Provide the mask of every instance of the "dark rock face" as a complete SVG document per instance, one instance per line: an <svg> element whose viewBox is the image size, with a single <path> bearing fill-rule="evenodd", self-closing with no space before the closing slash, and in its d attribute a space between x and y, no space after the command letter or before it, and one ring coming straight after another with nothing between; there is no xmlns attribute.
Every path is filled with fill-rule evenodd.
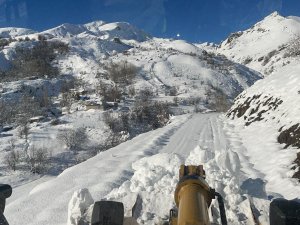
<svg viewBox="0 0 300 225"><path fill-rule="evenodd" d="M291 146L298 148L300 148L300 124L298 123L285 130L279 130L280 132L280 134L277 139L278 142L286 144L284 148ZM296 171L293 176L293 178L297 178L300 182L300 151L297 155L297 157L294 162L296 165L292 168L296 170Z"/></svg>
<svg viewBox="0 0 300 225"><path fill-rule="evenodd" d="M274 111L284 102L280 98L266 95L259 94L247 97L245 95L241 95L235 100L239 102L233 106L227 113L227 117L234 119L243 117L246 127L253 123L259 121L261 121L268 118L266 116L270 111ZM279 129L279 134L277 138L277 141L282 144L285 144L284 148L288 148L289 146L293 147L300 148L300 122L288 128L283 129L283 127ZM297 178L300 182L300 153L298 153L293 165L294 165L292 169L296 171L295 172L292 178ZM246 100L239 101L243 99Z"/></svg>
<svg viewBox="0 0 300 225"><path fill-rule="evenodd" d="M286 144L285 147L286 148L290 146L291 146L295 147L300 148L300 124L298 123L285 130L281 131L280 134L277 139L279 143L283 143ZM299 156L299 161L300 159L300 154Z"/></svg>
<svg viewBox="0 0 300 225"><path fill-rule="evenodd" d="M294 169L299 169L294 173L293 178L297 178L300 182L300 151L297 155L297 157L295 161L294 161L296 164L296 168Z"/></svg>
<svg viewBox="0 0 300 225"><path fill-rule="evenodd" d="M227 116L234 119L235 118L239 118L243 116L244 116L245 124L247 126L254 122L263 120L264 118L264 114L269 113L267 112L272 110L272 111L276 110L279 105L283 102L281 99L272 97L272 96L253 95L252 97L248 97L244 102L232 108L228 111Z"/></svg>

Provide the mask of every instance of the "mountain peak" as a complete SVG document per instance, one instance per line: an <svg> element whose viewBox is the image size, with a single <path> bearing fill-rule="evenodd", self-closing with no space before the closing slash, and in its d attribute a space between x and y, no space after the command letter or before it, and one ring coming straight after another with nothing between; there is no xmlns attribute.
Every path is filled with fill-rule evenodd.
<svg viewBox="0 0 300 225"><path fill-rule="evenodd" d="M282 19L286 18L284 17L281 15L280 15L278 11L275 11L273 12L264 18L261 22L266 21L273 20L276 19L274 20L278 19Z"/></svg>
<svg viewBox="0 0 300 225"><path fill-rule="evenodd" d="M275 11L268 16L269 17L274 17L281 16L278 11Z"/></svg>

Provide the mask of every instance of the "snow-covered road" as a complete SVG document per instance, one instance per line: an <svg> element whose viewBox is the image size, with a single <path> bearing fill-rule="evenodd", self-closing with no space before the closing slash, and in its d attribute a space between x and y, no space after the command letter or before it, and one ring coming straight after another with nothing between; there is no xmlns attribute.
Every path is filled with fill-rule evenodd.
<svg viewBox="0 0 300 225"><path fill-rule="evenodd" d="M250 157L248 152L234 126L225 119L223 115L215 113L186 115L173 118L171 123L167 126L141 135L114 148L102 153L84 162L66 170L56 178L33 187L31 191L23 187L14 189L14 194L23 197L17 198L12 198L8 205L5 213L11 225L17 225L21 223L29 225L66 225L67 219L68 203L74 191L83 188L88 188L95 200L106 199L122 200L128 215L138 195L140 198L139 224L154 224L167 217L170 209L174 206L173 194L178 180L178 172L180 164L203 164L206 171L208 183L225 197L228 221L229 224L254 224L250 208L250 204L257 207L262 224L268 224L267 217L268 206L269 202L265 188L264 174L256 169ZM217 205L213 203L212 209L216 215L212 220L216 223L218 213L216 209Z"/></svg>
<svg viewBox="0 0 300 225"><path fill-rule="evenodd" d="M206 171L208 183L226 198L227 215L229 224L254 224L252 213L250 209L250 204L254 207L254 199L259 206L261 211L261 221L266 221L268 207L267 195L264 188L264 182L260 179L263 175L259 174L247 160L247 158L241 151L245 149L242 144L234 134L234 130L226 123L224 123L224 117L216 113L210 113L208 114L195 114L185 123L167 140L161 141L165 143L161 148L158 154L145 158L133 163L132 167L134 171L132 177L110 193L107 198L124 202L126 210L128 210L128 216L138 194L143 200L139 202L141 210L139 217L139 223L144 224L155 224L159 223L161 219L167 218L168 210L174 206L173 194L178 178L178 170L181 163L197 165L203 164ZM219 206L214 202L212 209L217 217L211 219L217 223L218 211L215 209ZM250 193L249 189L252 185L258 187ZM243 172L244 168L241 161L245 164L245 171L248 173ZM252 196L245 195L247 193Z"/></svg>

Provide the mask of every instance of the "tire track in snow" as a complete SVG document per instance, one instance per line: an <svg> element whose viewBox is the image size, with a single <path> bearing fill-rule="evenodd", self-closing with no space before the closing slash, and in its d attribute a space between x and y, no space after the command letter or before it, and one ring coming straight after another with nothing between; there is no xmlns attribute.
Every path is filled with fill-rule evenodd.
<svg viewBox="0 0 300 225"><path fill-rule="evenodd" d="M255 225L250 207L250 202L251 196L245 195L241 189L243 182L251 176L255 178L264 176L253 168L250 163L245 161L246 157L243 153L247 150L242 146L242 142L238 140L237 136L233 137L226 134L231 131L229 126L224 125L223 118L217 115L212 115L209 119L207 130L207 134L203 129L204 133L199 141L199 145L192 151L186 161L186 164L203 164L206 171L207 179L208 183L220 193L222 194L225 199L225 203L227 211L228 224L236 224ZM212 205L212 211L218 215L217 205L215 201ZM212 219L213 222L220 223L217 217ZM211 136L211 141L206 139L207 136Z"/></svg>
<svg viewBox="0 0 300 225"><path fill-rule="evenodd" d="M250 204L248 197L242 193L241 186L250 175L254 178L264 176L250 166L252 164L244 162L247 158L245 154L246 150L237 136L227 134L231 128L224 123L224 118L215 112L209 114L195 114L179 128L170 135L167 139L163 136L161 138L165 143L157 148L157 154L149 157L143 158L132 164L134 173L130 180L125 181L120 187L116 188L106 196L109 199L117 200L123 202L127 211L128 215L138 195L140 200L139 205L140 211L137 217L140 224L156 224L167 218L169 211L174 205L174 201L173 197L176 185L178 181L178 171L181 163L198 165L203 164L206 171L207 179L208 183L220 193L224 196L227 210L228 223L234 225L254 225ZM215 216L211 218L214 224L220 224L216 202L214 201L211 208Z"/></svg>
<svg viewBox="0 0 300 225"><path fill-rule="evenodd" d="M67 169L56 178L33 187L29 193L15 193L19 190L15 190L14 194L20 195L25 194L20 198L16 199L8 204L6 208L6 218L10 221L10 225L19 225L21 220L23 224L32 225L38 225L42 224L53 225L57 225L66 224L67 214L67 205L72 196L73 192L79 189L87 187L95 200L101 200L113 189L118 187L126 181L131 179L134 174L131 167L132 163L138 161L145 156L149 158L150 155L156 154L159 150L165 146L165 142L183 125L187 118L187 115L175 118L171 124L165 127L142 134L107 151L103 152L92 158L82 163Z"/></svg>

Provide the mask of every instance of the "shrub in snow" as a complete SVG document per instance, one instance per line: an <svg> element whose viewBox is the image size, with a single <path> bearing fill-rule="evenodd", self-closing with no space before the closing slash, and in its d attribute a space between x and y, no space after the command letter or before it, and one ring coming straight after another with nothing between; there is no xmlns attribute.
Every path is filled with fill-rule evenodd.
<svg viewBox="0 0 300 225"><path fill-rule="evenodd" d="M5 156L5 161L4 161L8 168L14 171L16 170L17 166L20 162L20 156L19 152L15 149L15 140L13 139L9 141L9 146L6 150L10 152Z"/></svg>
<svg viewBox="0 0 300 225"><path fill-rule="evenodd" d="M134 85L130 85L128 88L128 95L132 97L135 96L136 93Z"/></svg>
<svg viewBox="0 0 300 225"><path fill-rule="evenodd" d="M75 129L67 129L61 130L58 134L57 138L68 147L71 151L76 152L84 147L88 141L88 137L86 133L86 129L82 127Z"/></svg>
<svg viewBox="0 0 300 225"><path fill-rule="evenodd" d="M20 160L20 156L19 152L15 150L11 150L5 157L5 164L6 164L8 168L14 171L16 170L18 163L19 165Z"/></svg>
<svg viewBox="0 0 300 225"><path fill-rule="evenodd" d="M128 112L116 113L108 112L104 113L103 119L105 123L110 127L111 133L108 137L103 144L95 148L97 152L104 151L121 143L129 139L129 137L133 137L140 133L161 127L167 124L168 120L169 122L170 114L169 103L159 102L154 101L154 102L147 101L145 102L138 100L135 105L132 111Z"/></svg>
<svg viewBox="0 0 300 225"><path fill-rule="evenodd" d="M230 108L231 104L227 97L226 93L221 89L217 87L210 85L210 89L208 89L207 94L208 99L208 103L210 108L219 112L225 112Z"/></svg>
<svg viewBox="0 0 300 225"><path fill-rule="evenodd" d="M122 61L117 63L112 62L108 65L107 65L105 69L107 70L108 75L110 78L112 80L117 84L124 86L131 84L132 84L133 80L136 76L138 71L136 67L132 64L126 61Z"/></svg>
<svg viewBox="0 0 300 225"><path fill-rule="evenodd" d="M285 53L283 57L285 58L286 57L295 57L300 55L300 36L297 36L289 42L286 49Z"/></svg>
<svg viewBox="0 0 300 225"><path fill-rule="evenodd" d="M42 77L46 76L51 77L55 77L59 75L59 71L58 68L53 66L52 63L55 59L57 55L66 53L68 50L68 45L62 42L56 41L46 41L42 40L35 43L34 47L17 47L15 50L15 56L11 63L12 65L10 70L6 71L5 79L12 80L18 80L26 77L33 76Z"/></svg>
<svg viewBox="0 0 300 225"><path fill-rule="evenodd" d="M28 140L28 137L30 129L29 125L27 121L22 121L21 123L20 121L20 126L18 128L18 134L20 138L25 138L23 139Z"/></svg>
<svg viewBox="0 0 300 225"><path fill-rule="evenodd" d="M138 123L142 123L143 124L148 125L153 129L155 129L163 126L168 122L170 113L169 112L169 105L168 103L160 102L154 101L156 102L145 101L147 102L140 101L136 101L135 105L133 109L131 117L134 120Z"/></svg>
<svg viewBox="0 0 300 225"><path fill-rule="evenodd" d="M117 86L113 86L109 87L106 91L106 92L103 96L103 100L106 102L119 102L121 98L122 94L121 89Z"/></svg>
<svg viewBox="0 0 300 225"><path fill-rule="evenodd" d="M122 90L116 85L114 85L102 82L103 81L99 81L99 83L96 88L97 93L101 96L102 96L104 102L118 102L121 98L122 94Z"/></svg>
<svg viewBox="0 0 300 225"><path fill-rule="evenodd" d="M48 160L49 160L49 156L50 154L48 149L44 148L37 148L34 146L32 146L27 153L27 163L28 163L30 167L30 171L34 173L38 173L39 174L44 172L47 166Z"/></svg>
<svg viewBox="0 0 300 225"><path fill-rule="evenodd" d="M94 201L88 189L84 188L74 192L73 196L69 202L68 209L68 218L67 225L88 225L90 220L90 214Z"/></svg>
<svg viewBox="0 0 300 225"><path fill-rule="evenodd" d="M104 151L108 149L112 148L128 140L129 136L129 134L123 131L121 132L112 132L104 142L103 144L99 146L98 151Z"/></svg>
<svg viewBox="0 0 300 225"><path fill-rule="evenodd" d="M61 107L65 107L68 113L70 113L70 110L72 105L74 101L74 100L73 96L71 92L64 92L61 94L60 105Z"/></svg>
<svg viewBox="0 0 300 225"><path fill-rule="evenodd" d="M179 102L179 98L178 97L174 97L173 100L174 105L177 106L178 106Z"/></svg>
<svg viewBox="0 0 300 225"><path fill-rule="evenodd" d="M174 86L172 86L169 90L169 95L172 96L177 96L178 94L178 88Z"/></svg>
<svg viewBox="0 0 300 225"><path fill-rule="evenodd" d="M6 100L0 99L0 124L4 125L12 123L16 123L17 125L21 125L27 123L31 117L37 116L42 114L42 110L37 101L32 97L28 95L24 94L23 93L19 99L8 99Z"/></svg>
<svg viewBox="0 0 300 225"><path fill-rule="evenodd" d="M137 96L136 95L136 99L142 102L146 102L150 100L152 97L153 99L154 94L153 90L149 88L145 88L145 89L140 90Z"/></svg>
<svg viewBox="0 0 300 225"><path fill-rule="evenodd" d="M104 121L109 127L112 131L114 133L116 133L124 131L129 131L129 114L127 113L115 113L107 112L103 114Z"/></svg>

